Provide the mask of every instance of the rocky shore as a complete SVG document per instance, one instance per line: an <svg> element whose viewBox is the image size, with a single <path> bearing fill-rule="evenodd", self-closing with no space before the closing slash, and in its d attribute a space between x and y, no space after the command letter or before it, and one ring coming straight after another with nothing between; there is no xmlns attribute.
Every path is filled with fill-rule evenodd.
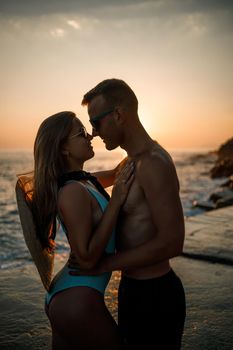
<svg viewBox="0 0 233 350"><path fill-rule="evenodd" d="M221 145L217 151L216 152L218 157L214 166L211 170L211 174L210 174L212 178L227 177L231 177L233 174L233 138L231 138Z"/></svg>
<svg viewBox="0 0 233 350"><path fill-rule="evenodd" d="M206 210L211 210L225 207L233 204L233 138L231 138L224 143L216 150L212 152L216 155L215 163L211 169L209 174L210 178L215 179L219 179L221 178L226 180L220 185L219 189L215 192L210 194L207 201L193 201L193 207L197 207ZM208 153L206 156L208 157Z"/></svg>

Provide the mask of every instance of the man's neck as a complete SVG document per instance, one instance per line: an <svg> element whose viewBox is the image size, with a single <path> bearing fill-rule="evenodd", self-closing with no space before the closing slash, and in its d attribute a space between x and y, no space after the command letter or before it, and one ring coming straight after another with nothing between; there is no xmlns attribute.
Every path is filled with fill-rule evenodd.
<svg viewBox="0 0 233 350"><path fill-rule="evenodd" d="M134 158L151 150L151 149L157 142L151 139L151 138L141 124L140 126L136 128L128 129L125 136L124 141L120 146L121 148L125 150L130 158Z"/></svg>

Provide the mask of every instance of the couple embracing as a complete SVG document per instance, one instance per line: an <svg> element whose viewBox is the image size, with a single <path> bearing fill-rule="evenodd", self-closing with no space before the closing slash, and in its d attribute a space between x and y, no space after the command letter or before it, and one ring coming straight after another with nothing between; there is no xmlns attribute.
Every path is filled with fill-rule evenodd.
<svg viewBox="0 0 233 350"><path fill-rule="evenodd" d="M174 164L168 152L158 143L152 139L141 124L138 114L138 101L134 92L124 81L117 79L108 79L101 82L84 95L82 104L88 107L89 120L92 126L92 135L88 134L84 126L72 111L59 112L45 119L40 126L34 144L34 167L30 200L30 209L41 246L48 251L53 251L57 227L56 222L59 221L70 245L70 259L53 279L47 289L45 301L45 310L52 326L52 350L69 349L100 349L104 350L137 349L180 349L185 318L185 295L181 280L170 266L169 259L182 253L184 238L184 218L179 193L179 184ZM90 174L84 171L85 162L95 156L90 141L96 136L101 137L107 150L111 151L119 146L127 152L127 157L114 169ZM111 276L111 272L117 270L121 271L118 294L118 322L116 323L106 306L104 300L104 293ZM110 199L105 188L114 185Z"/></svg>

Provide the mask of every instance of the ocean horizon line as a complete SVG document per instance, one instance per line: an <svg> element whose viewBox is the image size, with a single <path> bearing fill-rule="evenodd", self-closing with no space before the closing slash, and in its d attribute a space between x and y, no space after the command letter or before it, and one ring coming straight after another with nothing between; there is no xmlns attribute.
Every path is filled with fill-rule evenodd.
<svg viewBox="0 0 233 350"><path fill-rule="evenodd" d="M218 148L217 147L205 146L199 146L195 147L165 147L166 150L170 152L199 152L201 153L214 151ZM19 152L33 153L33 149L31 148L23 147L19 147L17 148L0 148L0 153L21 153ZM100 153L107 152L120 152L125 153L125 151L119 147L114 150L110 151L107 150L103 147L97 147L93 149L96 152L102 152Z"/></svg>

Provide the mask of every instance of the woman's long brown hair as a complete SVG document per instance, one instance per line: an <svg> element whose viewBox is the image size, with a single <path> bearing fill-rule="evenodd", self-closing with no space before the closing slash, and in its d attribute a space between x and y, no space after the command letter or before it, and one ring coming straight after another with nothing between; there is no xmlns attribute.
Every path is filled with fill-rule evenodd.
<svg viewBox="0 0 233 350"><path fill-rule="evenodd" d="M66 170L66 162L65 157L62 153L62 148L67 138L71 131L73 125L73 121L76 116L73 112L65 111L52 115L43 121L38 130L34 144L34 162L33 189L31 199L32 210L37 231L37 235L43 247L47 247L49 249L53 249L54 245L54 240L56 233L57 198L58 192L58 179Z"/></svg>

